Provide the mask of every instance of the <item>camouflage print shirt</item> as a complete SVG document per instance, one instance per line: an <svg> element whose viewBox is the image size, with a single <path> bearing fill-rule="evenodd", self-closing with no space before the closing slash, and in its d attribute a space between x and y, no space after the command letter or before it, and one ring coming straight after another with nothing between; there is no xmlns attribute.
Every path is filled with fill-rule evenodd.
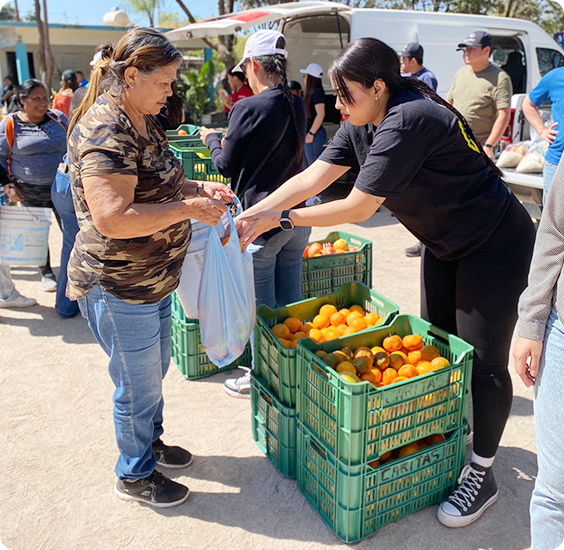
<svg viewBox="0 0 564 550"><path fill-rule="evenodd" d="M85 197L82 179L88 176L125 175L138 177L134 202L162 204L180 200L182 196L181 190L185 179L184 169L168 148L165 134L155 117L147 116L146 121L151 141L147 140L137 131L128 117L109 93L101 95L75 127L68 142L68 148L73 197L79 228L68 266L68 281L67 294L72 299L83 297L95 285L100 284L118 298L133 304L154 303L168 297L177 286L191 233L190 221L181 222L147 237L119 239L105 237L97 229L92 219Z"/></svg>

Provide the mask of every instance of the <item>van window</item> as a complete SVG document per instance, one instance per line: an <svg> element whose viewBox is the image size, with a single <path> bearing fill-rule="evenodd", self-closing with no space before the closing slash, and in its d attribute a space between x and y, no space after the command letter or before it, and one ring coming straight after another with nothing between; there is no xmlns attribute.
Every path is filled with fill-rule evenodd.
<svg viewBox="0 0 564 550"><path fill-rule="evenodd" d="M526 59L522 42L517 37L511 36L493 36L494 47L492 56L495 63L508 73L511 79L514 94L526 93L527 77Z"/></svg>
<svg viewBox="0 0 564 550"><path fill-rule="evenodd" d="M555 50L548 48L537 48L536 50L539 66L539 70L542 77L552 69L564 66L564 56L559 52Z"/></svg>

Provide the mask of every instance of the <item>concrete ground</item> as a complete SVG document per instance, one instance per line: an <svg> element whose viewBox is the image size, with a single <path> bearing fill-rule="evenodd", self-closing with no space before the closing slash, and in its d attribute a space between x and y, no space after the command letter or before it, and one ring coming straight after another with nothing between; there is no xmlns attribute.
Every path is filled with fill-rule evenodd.
<svg viewBox="0 0 564 550"><path fill-rule="evenodd" d="M107 373L107 359L82 318L63 320L54 313L54 295L42 293L35 269L13 269L16 285L23 294L36 297L39 305L25 310L0 310L0 409L2 421L2 452L0 456L0 540L9 550L152 550L156 548L170 550L239 549L312 550L348 547L339 541L304 499L294 481L281 477L252 441L249 401L230 398L222 391L222 382L233 373L222 373L200 381L186 381L173 364L164 382L166 442L185 445L197 456L193 465L172 475L192 490L189 500L180 507L162 511L117 499L113 493L116 452L112 420L112 384ZM531 394L513 375L515 390L513 409L494 467L501 493L498 501L474 526L450 531L435 520L436 507L428 508L386 526L373 537L355 545L357 549L518 550L529 548L528 505L536 473L536 463ZM400 305L402 312L419 314L419 258L406 258L402 250L416 241L388 212L380 212L364 224L339 226L340 230L372 239L374 245L373 287ZM51 237L54 251L60 244L60 235L55 225ZM315 229L314 238L324 237L330 229Z"/></svg>

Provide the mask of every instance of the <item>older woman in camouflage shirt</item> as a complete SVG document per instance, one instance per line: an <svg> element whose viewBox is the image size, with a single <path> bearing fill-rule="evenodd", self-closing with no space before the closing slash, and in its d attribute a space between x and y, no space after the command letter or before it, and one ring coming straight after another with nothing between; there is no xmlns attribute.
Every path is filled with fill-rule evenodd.
<svg viewBox="0 0 564 550"><path fill-rule="evenodd" d="M184 502L189 496L188 488L165 477L154 467L183 468L190 464L193 455L183 448L166 446L161 440L163 413L162 381L170 363L171 295L178 283L191 232L190 218L216 225L234 194L222 184L188 182L181 166L168 148L165 134L155 118L170 97L181 55L157 30L139 28L131 31L120 40L110 58L96 67L88 94L72 118L68 150L74 202L80 229L68 265L68 296L79 301L80 308L96 338L110 358L109 371L116 388L114 395L114 423L120 455L116 466L117 482L114 490L120 498L143 502L158 507L170 507Z"/></svg>

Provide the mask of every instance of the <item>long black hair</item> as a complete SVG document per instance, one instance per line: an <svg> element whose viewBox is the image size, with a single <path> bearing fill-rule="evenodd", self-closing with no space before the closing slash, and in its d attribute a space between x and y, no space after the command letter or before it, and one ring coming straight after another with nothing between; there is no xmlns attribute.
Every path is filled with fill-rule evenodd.
<svg viewBox="0 0 564 550"><path fill-rule="evenodd" d="M267 78L279 77L283 93L289 104L293 121L297 136L297 146L296 157L299 164L301 165L303 158L303 152L304 148L303 137L299 129L294 100L289 88L286 71L287 62L285 56L281 54L274 54L276 55L264 56L255 58L263 67ZM285 49L286 43L285 38L281 36L276 43L276 49Z"/></svg>
<svg viewBox="0 0 564 550"><path fill-rule="evenodd" d="M444 100L423 82L416 78L406 78L401 76L400 62L397 53L390 47L380 40L372 38L360 38L348 44L336 58L331 65L329 72L332 84L339 98L346 104L355 104L352 96L347 87L345 80L360 84L365 89L373 88L375 80L382 80L385 84L389 91L391 99L398 97L406 91L411 90L427 99L429 99L446 108L456 115L466 136L494 169L498 175L502 175L501 171L486 154L465 118L449 103Z"/></svg>
<svg viewBox="0 0 564 550"><path fill-rule="evenodd" d="M314 90L319 89L323 90L322 79L315 77L311 75L307 74L307 82L305 91L304 96L304 100L306 109L307 119L314 117L316 113L311 109L312 98Z"/></svg>
<svg viewBox="0 0 564 550"><path fill-rule="evenodd" d="M46 92L48 99L50 96L49 91L46 86L41 80L35 79L28 79L22 83L17 92L17 97L13 105L9 105L13 110L10 112L14 112L18 110L23 110L23 104L20 99L27 99L32 91L38 88L43 88Z"/></svg>

